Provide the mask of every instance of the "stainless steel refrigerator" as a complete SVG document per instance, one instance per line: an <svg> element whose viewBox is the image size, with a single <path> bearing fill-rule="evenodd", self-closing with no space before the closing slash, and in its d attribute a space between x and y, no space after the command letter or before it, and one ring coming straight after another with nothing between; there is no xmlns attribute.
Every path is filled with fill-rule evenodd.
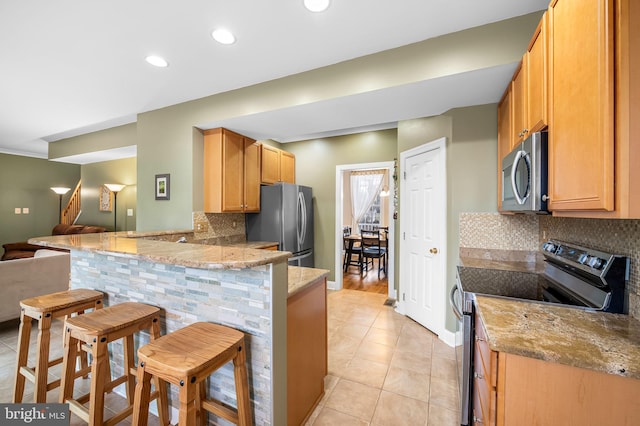
<svg viewBox="0 0 640 426"><path fill-rule="evenodd" d="M248 241L277 241L279 245L279 250L292 252L293 256L289 260L289 264L295 266L314 267L314 261L313 246L314 248L312 188L286 183L277 183L272 186L261 186L261 213L252 213L246 214L246 233Z"/></svg>

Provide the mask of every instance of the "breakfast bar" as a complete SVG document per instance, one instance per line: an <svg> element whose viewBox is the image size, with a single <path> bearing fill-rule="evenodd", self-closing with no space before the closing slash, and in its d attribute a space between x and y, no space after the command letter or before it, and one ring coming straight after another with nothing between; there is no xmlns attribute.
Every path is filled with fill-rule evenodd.
<svg viewBox="0 0 640 426"><path fill-rule="evenodd" d="M71 257L71 288L92 288L106 293L106 306L131 301L153 305L162 308L162 334L170 333L195 322L201 321L222 324L243 331L246 337L249 382L252 411L256 425L279 425L287 423L287 301L290 291L300 293L305 286L321 282L324 296L327 271L314 269L306 271L296 269L290 278L287 261L291 253L272 250L261 250L240 245L218 246L152 240L125 233L105 233L56 236L33 238L32 243L69 250ZM236 405L232 365L227 365L216 372L212 378L210 388L213 397L232 406ZM112 368L116 374L124 363L118 357L121 351L113 349ZM144 334L136 345L146 344L150 338ZM176 402L177 394L173 388L169 400Z"/></svg>

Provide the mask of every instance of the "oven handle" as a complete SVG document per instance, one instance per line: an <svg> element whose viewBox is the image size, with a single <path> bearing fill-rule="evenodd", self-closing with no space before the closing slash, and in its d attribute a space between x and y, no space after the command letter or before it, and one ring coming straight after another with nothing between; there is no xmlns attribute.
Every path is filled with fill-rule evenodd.
<svg viewBox="0 0 640 426"><path fill-rule="evenodd" d="M451 290L450 292L449 299L450 304L453 311L458 320L462 320L463 315L460 309L456 304L455 299L455 294L458 290L458 286L456 284Z"/></svg>

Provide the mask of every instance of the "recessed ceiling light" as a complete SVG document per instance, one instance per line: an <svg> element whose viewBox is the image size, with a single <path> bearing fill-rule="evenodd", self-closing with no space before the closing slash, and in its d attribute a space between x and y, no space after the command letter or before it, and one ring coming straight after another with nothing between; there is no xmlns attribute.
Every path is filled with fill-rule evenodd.
<svg viewBox="0 0 640 426"><path fill-rule="evenodd" d="M158 56L150 55L152 56L148 56L145 58L148 63L157 67L166 67L168 66L168 62L163 58Z"/></svg>
<svg viewBox="0 0 640 426"><path fill-rule="evenodd" d="M329 7L330 1L331 0L304 0L304 4L307 9L312 12L320 12L324 11Z"/></svg>
<svg viewBox="0 0 640 426"><path fill-rule="evenodd" d="M213 38L217 41L222 44L233 44L236 40L234 35L229 31L225 29L215 29L211 34Z"/></svg>

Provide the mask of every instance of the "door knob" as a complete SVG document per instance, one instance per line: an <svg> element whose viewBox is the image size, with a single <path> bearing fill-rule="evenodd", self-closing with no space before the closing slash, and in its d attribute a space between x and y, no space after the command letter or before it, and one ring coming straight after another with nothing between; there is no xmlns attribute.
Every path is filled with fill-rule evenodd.
<svg viewBox="0 0 640 426"><path fill-rule="evenodd" d="M436 254L438 253L438 249L436 248L431 248L429 251L431 252L429 253Z"/></svg>

